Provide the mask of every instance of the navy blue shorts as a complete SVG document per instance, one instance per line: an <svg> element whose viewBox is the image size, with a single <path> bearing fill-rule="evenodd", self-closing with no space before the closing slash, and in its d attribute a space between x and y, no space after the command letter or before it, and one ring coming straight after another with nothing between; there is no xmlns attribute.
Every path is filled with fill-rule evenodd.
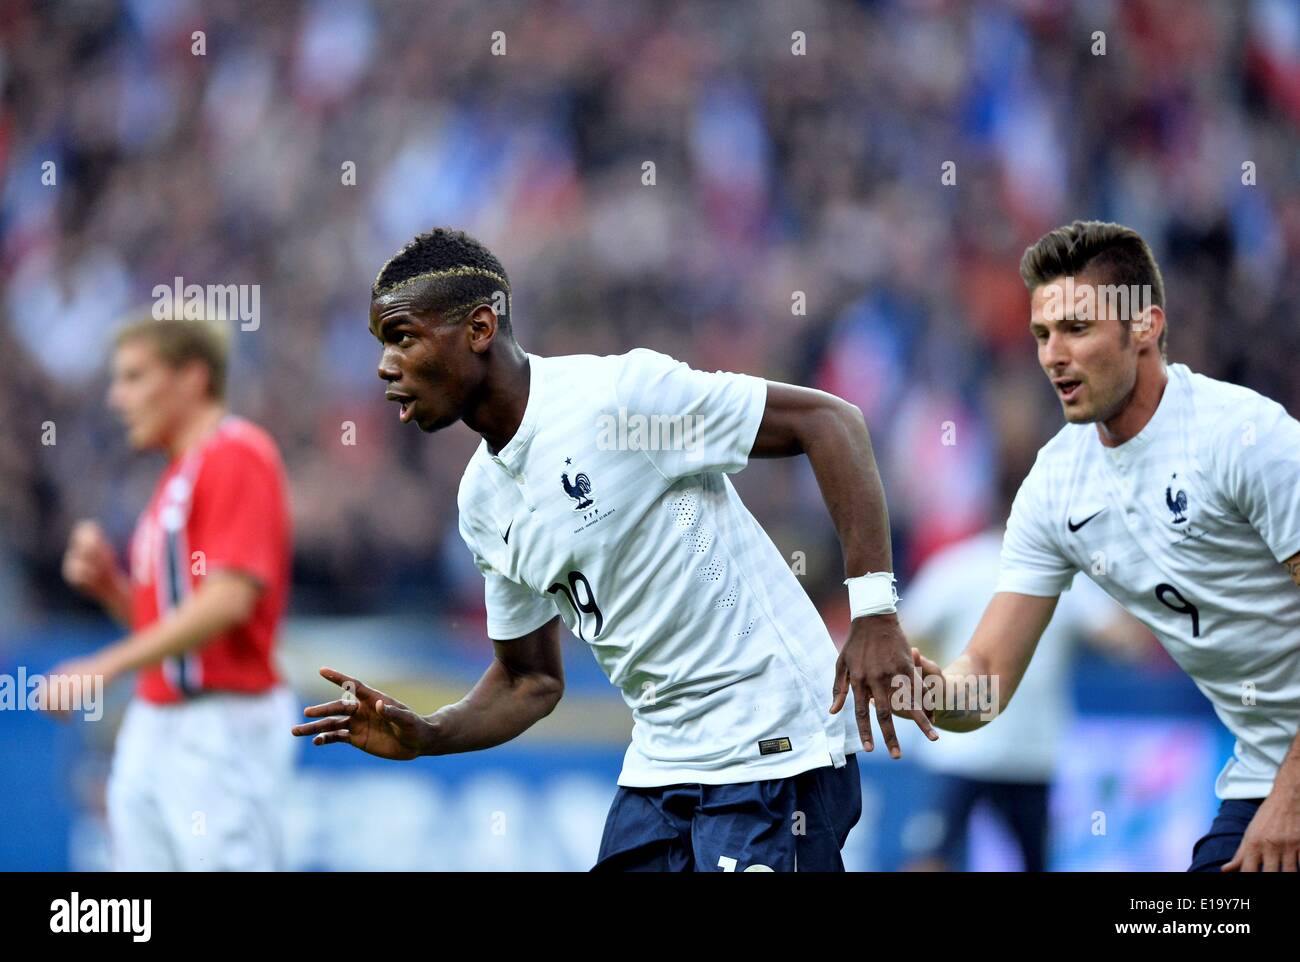
<svg viewBox="0 0 1300 962"><path fill-rule="evenodd" d="M861 813L861 786L856 758L850 755L842 768L821 767L787 778L726 785L677 785L653 788L619 788L607 818L595 871L844 871L840 850Z"/></svg>
<svg viewBox="0 0 1300 962"><path fill-rule="evenodd" d="M1248 826L1264 800L1258 799L1229 799L1223 801L1208 833L1197 842L1193 849L1192 862L1188 870L1194 872L1216 872L1236 854Z"/></svg>

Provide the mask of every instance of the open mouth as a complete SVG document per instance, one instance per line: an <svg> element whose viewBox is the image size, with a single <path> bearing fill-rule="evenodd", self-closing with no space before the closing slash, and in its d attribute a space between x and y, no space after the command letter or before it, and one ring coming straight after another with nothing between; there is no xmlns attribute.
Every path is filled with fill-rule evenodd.
<svg viewBox="0 0 1300 962"><path fill-rule="evenodd" d="M1082 382L1076 379L1061 379L1053 381L1054 386L1063 402L1069 403L1077 398L1082 386Z"/></svg>
<svg viewBox="0 0 1300 962"><path fill-rule="evenodd" d="M395 401L399 403L399 422L406 423L413 417L414 400L411 396L396 392L389 391L385 394L385 398L391 401Z"/></svg>

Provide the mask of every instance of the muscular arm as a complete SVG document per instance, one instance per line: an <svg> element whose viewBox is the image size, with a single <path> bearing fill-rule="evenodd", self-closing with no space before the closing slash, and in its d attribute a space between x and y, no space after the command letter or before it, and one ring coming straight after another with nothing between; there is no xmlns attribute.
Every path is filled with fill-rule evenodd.
<svg viewBox="0 0 1300 962"><path fill-rule="evenodd" d="M817 390L769 381L767 392L767 405L750 456L756 458L771 458L807 455L843 548L845 577L852 577L871 571L892 571L891 545L885 497L864 418L858 408L836 396Z"/></svg>
<svg viewBox="0 0 1300 962"><path fill-rule="evenodd" d="M769 381L765 412L749 456L757 458L807 456L841 542L846 577L893 570L886 499L863 415L857 407L826 392ZM895 613L856 618L837 662L830 712L838 713L853 690L858 730L867 751L874 749L868 706L874 701L879 728L893 758L902 757L892 721L898 679L912 680L911 692L919 689L919 678ZM909 702L897 709L912 720L932 739L937 737L919 705Z"/></svg>
<svg viewBox="0 0 1300 962"><path fill-rule="evenodd" d="M564 685L557 616L532 632L510 641L494 641L495 658L483 676L461 700L423 716L387 695L333 669L321 668L321 675L346 691L341 699L305 708L306 717L318 720L296 725L291 732L296 736L312 736L314 745L345 743L380 757L407 761L423 755L440 755L480 750L499 745L518 736L552 711L562 697Z"/></svg>
<svg viewBox="0 0 1300 962"><path fill-rule="evenodd" d="M423 754L448 754L486 749L513 739L553 711L563 696L564 680L557 616L531 633L509 641L494 641L495 655L493 662L472 689L460 700L437 710L427 717L430 728L428 745Z"/></svg>
<svg viewBox="0 0 1300 962"><path fill-rule="evenodd" d="M942 673L949 682L959 682L965 679L997 679L996 713L1006 707L1024 675L1041 636L1049 623L1058 601L1058 597L1040 597L1000 591L990 601L967 647ZM963 710L945 707L935 711L934 722L938 727L955 732L971 731L991 721L981 711L969 707Z"/></svg>

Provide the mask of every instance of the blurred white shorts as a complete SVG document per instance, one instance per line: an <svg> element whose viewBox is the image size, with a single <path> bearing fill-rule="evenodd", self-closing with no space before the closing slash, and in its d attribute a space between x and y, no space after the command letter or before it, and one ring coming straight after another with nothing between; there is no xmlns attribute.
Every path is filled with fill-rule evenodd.
<svg viewBox="0 0 1300 962"><path fill-rule="evenodd" d="M300 713L296 698L286 686L258 695L219 693L201 694L179 704L158 705L135 698L129 706L117 738L107 794L113 868L120 871L271 871L284 869L283 802L297 749L296 740L289 731Z"/></svg>

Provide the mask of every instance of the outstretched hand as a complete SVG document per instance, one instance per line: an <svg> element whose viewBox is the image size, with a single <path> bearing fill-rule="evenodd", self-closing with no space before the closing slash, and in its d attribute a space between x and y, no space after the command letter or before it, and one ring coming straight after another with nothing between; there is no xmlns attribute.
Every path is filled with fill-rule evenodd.
<svg viewBox="0 0 1300 962"><path fill-rule="evenodd" d="M313 745L323 745L342 742L376 756L396 760L409 760L424 754L432 735L432 728L426 719L393 698L331 668L321 667L320 675L344 689L344 695L337 700L308 707L304 710L305 717L321 719L295 726L292 730L294 736L313 736Z"/></svg>

